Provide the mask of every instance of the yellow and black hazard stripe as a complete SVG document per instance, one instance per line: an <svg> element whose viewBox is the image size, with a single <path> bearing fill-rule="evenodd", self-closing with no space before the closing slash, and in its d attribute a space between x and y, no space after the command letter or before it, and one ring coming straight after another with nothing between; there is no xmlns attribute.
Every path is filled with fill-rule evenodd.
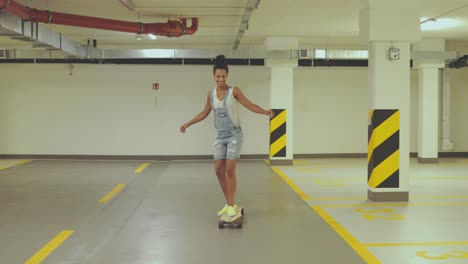
<svg viewBox="0 0 468 264"><path fill-rule="evenodd" d="M375 188L399 188L399 183L400 145L400 111L395 109L378 109L369 111L370 122L368 134L368 186Z"/></svg>
<svg viewBox="0 0 468 264"><path fill-rule="evenodd" d="M274 113L274 117L270 119L270 146L269 157L286 157L286 109L271 109Z"/></svg>

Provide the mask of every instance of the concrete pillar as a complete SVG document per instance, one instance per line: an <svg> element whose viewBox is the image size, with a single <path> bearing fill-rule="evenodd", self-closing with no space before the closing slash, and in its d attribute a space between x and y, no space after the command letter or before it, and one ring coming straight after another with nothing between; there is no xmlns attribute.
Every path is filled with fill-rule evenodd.
<svg viewBox="0 0 468 264"><path fill-rule="evenodd" d="M431 52L437 53L445 51L445 41L441 39L425 39L414 44L413 49L415 51L425 52L428 54L426 59L422 58L413 61L413 68L419 69L418 98L418 161L421 163L438 163L439 138L439 105L440 69L445 67L444 60L438 60L430 57ZM431 57L437 57L435 55Z"/></svg>
<svg viewBox="0 0 468 264"><path fill-rule="evenodd" d="M265 65L271 69L270 76L270 107L275 113L275 117L270 120L270 149L269 154L270 164L275 166L282 165L293 165L293 102L293 70L298 64L297 59L290 58L291 50L298 50L298 40L294 38L270 37L265 40L265 46L268 52Z"/></svg>
<svg viewBox="0 0 468 264"><path fill-rule="evenodd" d="M360 17L360 36L369 42L369 112L368 163L368 200L376 202L409 201L409 183L408 174L409 164L410 112L410 61L411 43L420 39L419 9L415 4L419 1L409 2L402 0L391 1L383 0L368 0L363 2Z"/></svg>

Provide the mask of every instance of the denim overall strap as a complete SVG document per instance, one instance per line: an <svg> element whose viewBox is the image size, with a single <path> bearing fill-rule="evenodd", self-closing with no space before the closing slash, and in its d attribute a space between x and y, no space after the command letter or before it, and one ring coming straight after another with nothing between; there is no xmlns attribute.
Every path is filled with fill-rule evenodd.
<svg viewBox="0 0 468 264"><path fill-rule="evenodd" d="M232 88L230 86L228 90L227 90L222 102L222 107L217 108L215 107L213 108L215 113L214 118L214 123L215 127L217 130L218 134L218 138L225 138L233 136L237 131L238 129L231 119L229 112L227 108L227 100L229 97L229 92L230 94ZM216 96L216 92L214 91L212 96ZM214 98L213 101L215 100Z"/></svg>

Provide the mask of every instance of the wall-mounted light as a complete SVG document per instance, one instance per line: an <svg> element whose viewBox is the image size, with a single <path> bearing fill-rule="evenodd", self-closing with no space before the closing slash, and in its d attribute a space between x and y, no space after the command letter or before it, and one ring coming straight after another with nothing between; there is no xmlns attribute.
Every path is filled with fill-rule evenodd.
<svg viewBox="0 0 468 264"><path fill-rule="evenodd" d="M148 37L153 40L156 40L157 38L157 36L153 34L148 34Z"/></svg>

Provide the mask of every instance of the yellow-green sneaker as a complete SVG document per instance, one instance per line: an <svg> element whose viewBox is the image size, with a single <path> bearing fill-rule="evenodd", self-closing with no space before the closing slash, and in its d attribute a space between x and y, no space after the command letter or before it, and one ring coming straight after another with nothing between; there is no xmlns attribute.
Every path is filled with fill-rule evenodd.
<svg viewBox="0 0 468 264"><path fill-rule="evenodd" d="M228 206L226 203L225 206L219 211L218 211L217 215L218 217L223 215L227 213Z"/></svg>
<svg viewBox="0 0 468 264"><path fill-rule="evenodd" d="M227 211L226 213L228 217L232 218L236 216L237 214L236 206L235 205L233 206L228 206Z"/></svg>
<svg viewBox="0 0 468 264"><path fill-rule="evenodd" d="M224 215L228 213L228 206L229 208L228 204L225 204L225 205L217 214L218 217ZM237 204L236 206L235 204L233 207L235 213L237 212L238 208Z"/></svg>
<svg viewBox="0 0 468 264"><path fill-rule="evenodd" d="M241 217L241 215L239 211L238 213L238 208L235 204L234 206L228 206L227 212L221 217L221 221L222 220L226 222L232 222L236 220Z"/></svg>

